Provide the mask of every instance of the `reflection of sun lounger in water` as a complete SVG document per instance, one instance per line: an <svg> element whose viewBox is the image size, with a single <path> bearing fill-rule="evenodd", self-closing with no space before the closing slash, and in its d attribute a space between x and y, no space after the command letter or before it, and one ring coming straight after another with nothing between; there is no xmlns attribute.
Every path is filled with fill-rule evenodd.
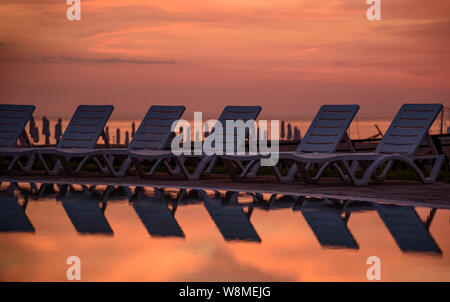
<svg viewBox="0 0 450 302"><path fill-rule="evenodd" d="M336 201L332 201L328 199L321 200L314 200L310 202L305 200L299 207L295 207L294 210L299 209L310 227L313 231L321 246L329 248L344 248L359 249L359 247L353 236L347 226L347 222L349 217L349 212L347 212L345 218L341 216L345 212L342 205Z"/></svg>
<svg viewBox="0 0 450 302"><path fill-rule="evenodd" d="M154 195L145 194L145 189L141 187L136 187L135 194L132 199L134 208L137 214L146 228L150 235L155 236L167 237L171 236L176 237L186 237L175 218L175 214L177 202L166 196L164 189L154 188Z"/></svg>
<svg viewBox="0 0 450 302"><path fill-rule="evenodd" d="M294 207L299 200L300 196L291 195L277 194L273 194L267 199L264 198L263 194L259 193L252 193L253 197L254 206L267 211L283 209L289 209Z"/></svg>
<svg viewBox="0 0 450 302"><path fill-rule="evenodd" d="M121 201L126 200L128 201L132 196L132 190L127 186L118 186L108 185L103 194L102 200L103 202L112 201Z"/></svg>
<svg viewBox="0 0 450 302"><path fill-rule="evenodd" d="M88 189L83 185L83 191L76 191L72 188L70 188L64 193L60 199L66 212L77 232L89 234L101 234L112 235L113 231L110 226L104 214L106 207L106 203L101 202L101 196L92 190Z"/></svg>
<svg viewBox="0 0 450 302"><path fill-rule="evenodd" d="M251 206L246 214L240 205L238 203L238 192L227 192L224 197L220 196L210 197L205 191L200 191L204 199L204 204L211 217L225 239L230 241L237 240L261 242L261 240L250 221L250 217L253 209Z"/></svg>
<svg viewBox="0 0 450 302"><path fill-rule="evenodd" d="M17 199L14 195L13 189L11 188L7 191L0 192L0 232L34 232L35 230L33 226L25 213L27 202L27 199L23 205L19 204Z"/></svg>
<svg viewBox="0 0 450 302"><path fill-rule="evenodd" d="M178 205L184 205L199 204L203 204L203 199L199 190L195 189L188 189L190 190L184 189L180 189L178 199Z"/></svg>
<svg viewBox="0 0 450 302"><path fill-rule="evenodd" d="M433 209L427 222L423 223L414 208L410 206L377 205L376 205L378 213L399 247L404 252L427 252L441 254L441 251L429 232L429 227L436 211Z"/></svg>

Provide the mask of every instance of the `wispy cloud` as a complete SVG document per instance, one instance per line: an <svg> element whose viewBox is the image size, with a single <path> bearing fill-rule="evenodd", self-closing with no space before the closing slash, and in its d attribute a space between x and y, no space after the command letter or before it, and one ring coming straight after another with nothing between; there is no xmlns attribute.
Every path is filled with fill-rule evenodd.
<svg viewBox="0 0 450 302"><path fill-rule="evenodd" d="M176 64L176 62L172 60L160 60L138 59L127 59L111 57L112 58L87 58L67 56L46 56L42 57L43 62L60 63L76 63L99 64L137 64L141 65L162 64Z"/></svg>
<svg viewBox="0 0 450 302"><path fill-rule="evenodd" d="M314 52L318 51L318 48L309 48L305 49L298 51L294 54L299 55L301 55L302 54Z"/></svg>

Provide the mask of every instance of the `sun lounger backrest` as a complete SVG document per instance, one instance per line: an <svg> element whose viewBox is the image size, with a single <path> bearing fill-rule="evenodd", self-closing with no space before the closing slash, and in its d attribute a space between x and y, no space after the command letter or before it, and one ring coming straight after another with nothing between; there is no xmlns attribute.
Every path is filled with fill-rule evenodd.
<svg viewBox="0 0 450 302"><path fill-rule="evenodd" d="M442 104L403 104L392 122L390 126L375 150L376 153L397 153L413 155L428 132L434 121L442 108Z"/></svg>
<svg viewBox="0 0 450 302"><path fill-rule="evenodd" d="M261 110L261 106L226 106L223 110L218 120L225 126L226 120L243 120L244 122L250 120L256 120Z"/></svg>
<svg viewBox="0 0 450 302"><path fill-rule="evenodd" d="M66 148L91 148L95 147L96 143L104 128L114 108L112 105L80 105L76 110L65 131L57 147Z"/></svg>
<svg viewBox="0 0 450 302"><path fill-rule="evenodd" d="M297 152L335 152L338 145L343 138L354 117L359 109L359 105L323 105L318 112L301 142L297 148Z"/></svg>
<svg viewBox="0 0 450 302"><path fill-rule="evenodd" d="M226 136L234 136L233 142L235 146L234 150L236 150L237 142L237 132L235 129L232 134L230 130L227 131L226 126L226 121L235 121L242 120L244 123L250 120L256 120L261 110L261 106L226 106L219 117L218 121L221 122L223 129L224 133L224 149L226 145ZM246 136L248 135L248 131L246 128Z"/></svg>
<svg viewBox="0 0 450 302"><path fill-rule="evenodd" d="M19 138L23 132L25 127L32 115L36 107L32 105L14 105L0 104L0 147L13 147L17 142Z"/></svg>
<svg viewBox="0 0 450 302"><path fill-rule="evenodd" d="M185 106L151 106L138 128L129 145L129 148L138 149L149 149L162 150L167 146L171 135L171 129L172 123L180 119L185 110Z"/></svg>

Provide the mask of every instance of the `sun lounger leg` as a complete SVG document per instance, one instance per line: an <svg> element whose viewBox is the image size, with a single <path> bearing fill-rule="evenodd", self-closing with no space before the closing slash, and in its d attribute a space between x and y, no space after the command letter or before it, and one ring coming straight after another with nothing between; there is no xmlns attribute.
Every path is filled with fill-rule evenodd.
<svg viewBox="0 0 450 302"><path fill-rule="evenodd" d="M437 155L435 162L430 173L428 177L422 179L423 182L426 183L433 183L435 182L438 175L443 164L445 159L445 155L443 154L439 154L441 155Z"/></svg>
<svg viewBox="0 0 450 302"><path fill-rule="evenodd" d="M211 160L210 161L208 167L203 173L205 176L210 175L214 167L216 166L218 159L219 158L215 157Z"/></svg>
<svg viewBox="0 0 450 302"><path fill-rule="evenodd" d="M298 170L301 174L303 177L303 181L307 184L313 183L315 182L314 180L310 178L309 174L309 170L307 169L305 164L301 162L297 162L296 165ZM293 175L291 177L293 178L295 174L291 174Z"/></svg>
<svg viewBox="0 0 450 302"><path fill-rule="evenodd" d="M184 175L187 180L196 180L200 179L201 176L204 171L205 167L209 164L211 164L211 161L216 160L217 160L217 156L203 157L197 165L194 171L194 173L189 173L186 167L185 163L186 163L185 159L179 156L174 157L176 158L177 162L181 169Z"/></svg>
<svg viewBox="0 0 450 302"><path fill-rule="evenodd" d="M97 156L93 156L92 158L95 163L101 172L101 173L106 174L109 172L110 172L107 166L108 165L104 166L102 165Z"/></svg>
<svg viewBox="0 0 450 302"><path fill-rule="evenodd" d="M163 163L168 171L169 174L173 176L176 175L178 175L182 173L180 166L177 164L175 168L172 168L169 163L168 160L164 160Z"/></svg>
<svg viewBox="0 0 450 302"><path fill-rule="evenodd" d="M62 164L62 166L64 170L67 175L72 175L72 173L69 163L69 159L63 156L61 156L59 160Z"/></svg>
<svg viewBox="0 0 450 302"><path fill-rule="evenodd" d="M131 162L132 163L134 163L134 165L140 177L144 178L153 176L153 175L157 170L161 163L169 159L167 158L162 158L156 159L149 172L145 172L145 171L142 164L142 160L141 160L137 158L130 159L132 158L126 158L130 160L130 162L126 165L129 166ZM125 174L126 170L124 170Z"/></svg>
<svg viewBox="0 0 450 302"><path fill-rule="evenodd" d="M281 173L277 165L272 166L272 168L279 182L284 183L291 182L295 179L296 175L299 171L297 163L293 162L292 162L289 168L288 173L284 177ZM305 169L305 166L302 167Z"/></svg>
<svg viewBox="0 0 450 302"><path fill-rule="evenodd" d="M114 176L119 177L125 176L126 175L128 170L129 170L130 166L133 162L131 158L128 156L127 156L121 165L119 171L114 174Z"/></svg>
<svg viewBox="0 0 450 302"><path fill-rule="evenodd" d="M233 160L222 158L224 159L222 159L227 170L232 180L235 181L241 180L245 178L248 178L249 173L252 171L255 166L259 168L259 160L250 160L245 166L240 159ZM241 171L238 176L235 170L235 168L237 168Z"/></svg>
<svg viewBox="0 0 450 302"><path fill-rule="evenodd" d="M34 154L32 154L28 156L27 161L24 167L22 164L20 164L21 168L22 171L27 172L31 171L36 158L36 155Z"/></svg>
<svg viewBox="0 0 450 302"><path fill-rule="evenodd" d="M394 163L394 161L392 160L390 161L388 161L381 174L377 176L378 175L373 175L373 177L376 181L381 182L385 180Z"/></svg>
<svg viewBox="0 0 450 302"><path fill-rule="evenodd" d="M111 174L116 177L121 177L125 176L130 166L134 161L128 156L127 156L121 164L119 169L120 170L116 171L113 166L114 162L114 156L110 155L103 154L103 160L105 161L106 167L110 174Z"/></svg>
<svg viewBox="0 0 450 302"><path fill-rule="evenodd" d="M147 176L152 176L154 174L161 163L162 161L163 163L163 159L158 159L147 174Z"/></svg>
<svg viewBox="0 0 450 302"><path fill-rule="evenodd" d="M341 179L344 180L349 180L349 177L344 173L339 165L335 162L328 162L324 164L323 164L320 168L316 175L315 175L313 179L316 181L318 181L327 168L331 165L336 171ZM308 171L308 168L307 169Z"/></svg>
<svg viewBox="0 0 450 302"><path fill-rule="evenodd" d="M348 176L354 185L367 185L369 181L369 180L365 181L364 178L360 180L356 178L356 169L353 169L353 165L349 164L349 161L345 160L342 160L342 164L343 164L345 169L347 172ZM369 178L370 179L370 175ZM366 171L367 173L367 170Z"/></svg>
<svg viewBox="0 0 450 302"><path fill-rule="evenodd" d="M90 158L89 156L85 156L82 160L78 165L75 171L75 175L78 175L81 171L81 170L84 165ZM69 160L71 159L70 157Z"/></svg>
<svg viewBox="0 0 450 302"><path fill-rule="evenodd" d="M235 168L235 163L231 160L223 158L222 160L223 160L225 167L232 181L239 181L243 179L243 177L242 177L236 173Z"/></svg>
<svg viewBox="0 0 450 302"><path fill-rule="evenodd" d="M133 162L137 172L138 172L138 175L142 178L146 177L145 176L145 172L141 164L141 161L135 158L133 158Z"/></svg>
<svg viewBox="0 0 450 302"><path fill-rule="evenodd" d="M80 162L76 167L74 171L70 166L70 162L72 158L71 156L61 156L60 155L59 160L62 164L64 170L67 175L71 176L75 176L80 174L81 170L85 164L90 158L90 156L84 156Z"/></svg>
<svg viewBox="0 0 450 302"><path fill-rule="evenodd" d="M414 161L410 159L403 156L397 155L392 155L379 158L371 163L364 173L360 180L356 178L356 171L352 171L351 167L346 160L342 161L347 171L350 178L354 184L360 186L367 185L372 177L378 180L383 180L392 167L395 161L399 161L403 162L412 168L419 177L423 183L434 183L436 179L441 167L444 160L444 155L437 155L431 172L428 177L424 177L422 172L414 162ZM375 175L377 168L387 162L386 166L383 171L380 177L373 176Z"/></svg>
<svg viewBox="0 0 450 302"><path fill-rule="evenodd" d="M260 167L260 160L256 160L256 162L252 167L250 171L248 172L246 176L249 178L255 178L257 174Z"/></svg>
<svg viewBox="0 0 450 302"><path fill-rule="evenodd" d="M260 165L260 161L258 160L251 160L248 164L244 166L241 163L242 169L242 171L240 175L241 177L254 178L255 178ZM256 171L255 169L256 166Z"/></svg>
<svg viewBox="0 0 450 302"><path fill-rule="evenodd" d="M20 156L15 155L17 156L14 156L10 163L9 164L6 170L7 172L11 171L14 167L16 163L18 163L20 167L20 162L18 162L18 161L20 157Z"/></svg>
<svg viewBox="0 0 450 302"><path fill-rule="evenodd" d="M44 170L47 175L54 176L59 174L61 169L62 169L62 164L60 160L58 159L52 169L51 170L46 160L44 155L40 153L38 153L38 157L40 161L44 168Z"/></svg>

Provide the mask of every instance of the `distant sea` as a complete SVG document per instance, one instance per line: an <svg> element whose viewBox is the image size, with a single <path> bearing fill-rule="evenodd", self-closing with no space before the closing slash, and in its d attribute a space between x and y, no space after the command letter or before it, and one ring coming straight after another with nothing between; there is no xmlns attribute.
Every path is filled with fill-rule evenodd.
<svg viewBox="0 0 450 302"><path fill-rule="evenodd" d="M355 117L349 129L349 132L351 139L362 139L370 137L378 133L378 131L375 126L376 124L384 134L392 120L388 119L356 118ZM129 119L110 119L107 124L109 128L110 141L116 143L116 135L117 129L120 129L120 143L124 143L125 139L125 132L128 131L131 135L132 123L134 121L137 129L139 126L140 121ZM285 119L286 135L287 133L287 125L290 124L293 131L295 126L301 131L301 138L307 130L311 122L311 119ZM58 118L49 118L50 124L51 136L50 143L55 144L54 133L54 127ZM440 120L438 117L431 129L432 134L440 134ZM40 133L42 130L42 117L36 117L35 120ZM62 119L63 132L68 125L69 119ZM444 134L446 131L447 127L450 127L450 123L448 120L444 125ZM39 142L33 144L43 144L45 141L42 135L41 136ZM196 134L192 134L192 138L193 140ZM269 140L270 138L270 125L269 127ZM27 124L27 134L29 129ZM280 121L280 127L281 125L281 119Z"/></svg>

